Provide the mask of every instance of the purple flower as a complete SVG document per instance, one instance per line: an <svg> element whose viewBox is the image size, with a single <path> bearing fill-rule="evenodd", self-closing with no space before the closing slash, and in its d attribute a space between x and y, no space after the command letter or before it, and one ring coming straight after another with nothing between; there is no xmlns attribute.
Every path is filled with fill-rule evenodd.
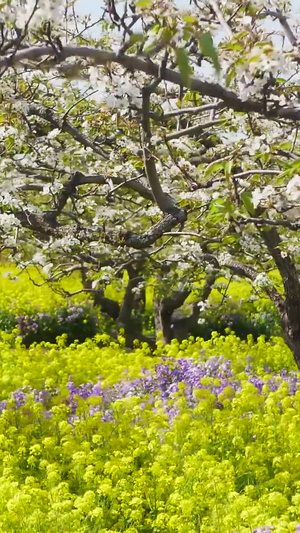
<svg viewBox="0 0 300 533"><path fill-rule="evenodd" d="M90 395L95 396L102 396L103 394L103 390L98 382L97 384L92 387L92 394Z"/></svg>
<svg viewBox="0 0 300 533"><path fill-rule="evenodd" d="M73 395L77 395L79 392L79 388L75 386L74 382L73 382L71 377L69 377L69 382L67 384L67 388L70 394L70 396Z"/></svg>
<svg viewBox="0 0 300 533"><path fill-rule="evenodd" d="M1 415L3 411L7 409L8 402L4 400L0 402L0 413Z"/></svg>
<svg viewBox="0 0 300 533"><path fill-rule="evenodd" d="M16 408L19 408L25 405L27 398L27 394L23 392L20 389L12 394L12 398L15 400L15 404Z"/></svg>
<svg viewBox="0 0 300 533"><path fill-rule="evenodd" d="M253 376L249 378L249 382L253 384L258 390L261 394L262 390L262 389L265 383L259 376L253 375Z"/></svg>
<svg viewBox="0 0 300 533"><path fill-rule="evenodd" d="M264 526L260 527L252 531L254 532L251 533L271 533L274 528L273 526Z"/></svg>

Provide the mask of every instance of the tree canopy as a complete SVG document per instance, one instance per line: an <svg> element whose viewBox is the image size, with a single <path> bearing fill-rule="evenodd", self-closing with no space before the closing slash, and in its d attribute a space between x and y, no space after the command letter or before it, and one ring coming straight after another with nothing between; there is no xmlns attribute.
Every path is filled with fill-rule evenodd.
<svg viewBox="0 0 300 533"><path fill-rule="evenodd" d="M2 252L22 266L34 264L41 269L46 281L54 281L76 270L81 271L84 289L91 292L104 310L129 332L133 309L147 282L156 278L157 294L155 301L156 328L169 340L173 312L184 303L196 281L206 276L198 300L206 300L217 275L225 270L249 280L268 295L280 313L286 341L300 366L300 322L299 245L300 215L299 71L300 59L297 18L290 1L191 0L183 10L170 0L105 1L97 17L76 15L76 2L52 0L2 0L0 19L0 145L1 149L0 208L0 239ZM127 284L123 302L119 305L105 297L104 285L114 279L125 279ZM199 306L195 305L190 320L197 319ZM271 274L277 269L281 277L280 284Z"/></svg>

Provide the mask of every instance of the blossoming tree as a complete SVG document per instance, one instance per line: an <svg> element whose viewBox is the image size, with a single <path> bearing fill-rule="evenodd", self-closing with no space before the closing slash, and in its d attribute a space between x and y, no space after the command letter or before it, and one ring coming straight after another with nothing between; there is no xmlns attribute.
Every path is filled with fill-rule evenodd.
<svg viewBox="0 0 300 533"><path fill-rule="evenodd" d="M43 269L45 280L55 281L75 270L81 271L84 289L93 293L96 302L125 329L127 336L143 338L136 308L144 305L143 286L156 278L155 314L156 328L162 331L166 340L172 338L173 312L183 304L190 293L193 282L206 275L199 300L206 299L219 272L225 270L250 280L268 295L280 313L285 338L300 368L300 326L299 243L300 217L299 70L300 60L297 15L289 1L192 0L181 10L170 0L105 1L98 18L76 16L75 2L52 0L3 0L1 4L0 41L1 104L0 119L1 172L0 235L2 251L23 265L34 264ZM110 279L126 280L127 286L121 304L106 298L103 285ZM195 305L189 321L198 320L199 306ZM276 268L282 283L276 283L270 274Z"/></svg>

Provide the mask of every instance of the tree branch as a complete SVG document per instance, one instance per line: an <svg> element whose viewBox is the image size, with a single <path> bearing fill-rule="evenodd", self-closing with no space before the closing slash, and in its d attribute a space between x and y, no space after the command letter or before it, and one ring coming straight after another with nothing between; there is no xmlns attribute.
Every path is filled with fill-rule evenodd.
<svg viewBox="0 0 300 533"><path fill-rule="evenodd" d="M254 174L265 175L277 175L282 174L282 171L269 169L251 169L249 170L232 175L232 176L234 179L245 178L249 176Z"/></svg>
<svg viewBox="0 0 300 533"><path fill-rule="evenodd" d="M37 104L32 103L28 105L27 112L29 116L33 115L38 116L44 120L52 124L55 128L59 128L62 131L67 133L77 141L85 147L89 147L96 153L105 159L109 159L108 154L101 148L97 146L85 136L66 119L64 114L62 117L51 109Z"/></svg>
<svg viewBox="0 0 300 533"><path fill-rule="evenodd" d="M278 19L280 23L283 28L286 35L290 43L293 47L297 46L298 42L296 37L292 31L287 19L280 10L276 9L276 11L268 10L265 11L259 14L260 17L266 16L270 16L275 19Z"/></svg>
<svg viewBox="0 0 300 533"><path fill-rule="evenodd" d="M162 188L158 177L154 158L152 154L151 134L151 130L149 114L150 110L150 98L153 90L151 84L143 89L142 119L143 139L143 150L145 169L149 184L156 202L163 213L169 213L176 209L175 200L169 195L164 192Z"/></svg>
<svg viewBox="0 0 300 533"><path fill-rule="evenodd" d="M294 231L296 231L300 229L300 223L290 222L286 220L272 220L264 218L260 218L251 217L247 218L240 218L235 221L240 225L244 225L250 223L252 223L258 226L279 226L288 228Z"/></svg>
<svg viewBox="0 0 300 533"><path fill-rule="evenodd" d="M111 230L105 231L105 241L116 246L122 246L131 247L135 249L143 249L149 247L173 228L185 222L187 218L187 214L185 210L179 210L178 214L175 218L173 215L168 215L163 218L156 224L144 233L140 235L136 233L129 231L121 235L117 232Z"/></svg>
<svg viewBox="0 0 300 533"><path fill-rule="evenodd" d="M220 110L225 107L223 101L218 103L213 103L200 106L196 107L183 108L179 109L160 115L151 113L150 117L157 121L163 121L183 115L196 115L212 110Z"/></svg>
<svg viewBox="0 0 300 533"><path fill-rule="evenodd" d="M214 11L218 19L220 24L224 31L228 39L231 39L233 35L232 31L230 27L226 21L220 8L218 4L217 0L209 0L209 3Z"/></svg>
<svg viewBox="0 0 300 533"><path fill-rule="evenodd" d="M154 197L152 191L145 186L141 183L133 179L128 180L124 178L117 176L91 175L87 176L81 173L81 174L78 180L78 185L95 184L104 185L111 181L115 185L124 187L138 193L144 198L153 202L154 202Z"/></svg>
<svg viewBox="0 0 300 533"><path fill-rule="evenodd" d="M229 269L235 274L239 276L247 278L254 282L259 274L256 270L249 266L232 260L223 261L225 262L220 262L220 265ZM274 304L278 311L282 313L285 303L283 298L279 292L273 287L266 287L262 290L264 290Z"/></svg>
<svg viewBox="0 0 300 533"><path fill-rule="evenodd" d="M179 138L183 136L190 136L195 135L199 133L203 130L212 126L221 124L225 121L221 120L215 120L200 124L181 130L179 130L173 133L166 136L165 139L167 141L173 140Z"/></svg>
<svg viewBox="0 0 300 533"><path fill-rule="evenodd" d="M216 83L206 82L192 76L189 80L189 88L200 93L201 95L219 99L223 101L228 108L242 112L251 113L249 112L257 113L270 119L282 118L296 121L300 120L300 107L290 106L279 106L274 104L274 109L266 109L265 103L263 98L259 101L250 99L243 101L232 91L228 90ZM106 65L110 63L118 63L130 71L141 71L149 75L157 78L159 74L160 66L151 61L142 59L138 57L126 55L119 55L113 52L102 51L96 48L85 46L67 46L62 49L60 61L73 57L80 57L84 59L91 59L94 65ZM54 67L57 62L54 50L48 46L33 46L26 49L18 51L13 57L9 56L0 57L0 67L10 67L19 63L25 60L38 60L44 57L55 57L53 64L46 64L43 66ZM165 68L161 75L161 79L165 80L180 86L186 87L186 84L178 71ZM39 69L44 65L39 64Z"/></svg>
<svg viewBox="0 0 300 533"><path fill-rule="evenodd" d="M171 215L167 215L149 229L143 233L139 234L129 231L120 232L100 227L97 230L89 228L73 226L60 226L57 222L55 217L52 211L45 212L42 216L34 213L24 212L15 212L14 214L18 219L23 227L31 229L33 232L40 233L46 236L51 236L57 239L73 235L88 242L94 241L100 239L109 244L120 247L127 247L139 250L144 249L150 246L179 224L183 224L187 219L187 214L184 209L180 209L176 216Z"/></svg>

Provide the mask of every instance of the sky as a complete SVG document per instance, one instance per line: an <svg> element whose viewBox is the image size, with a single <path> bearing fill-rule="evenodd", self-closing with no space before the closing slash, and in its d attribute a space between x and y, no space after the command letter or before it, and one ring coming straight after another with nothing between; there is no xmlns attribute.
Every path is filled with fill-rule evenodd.
<svg viewBox="0 0 300 533"><path fill-rule="evenodd" d="M78 0L76 6L79 14L91 14L96 17L100 11L101 6L104 3L100 0ZM190 4L190 0L176 0L177 6L181 8L189 8ZM294 11L299 10L299 0L292 0L292 5ZM276 0L274 2L276 5Z"/></svg>
<svg viewBox="0 0 300 533"><path fill-rule="evenodd" d="M81 14L92 14L93 16L97 16L97 15L100 11L101 5L103 5L102 1L100 0L78 0L77 4L76 5L76 11ZM178 7L183 8L188 8L190 4L189 0L176 0L176 3Z"/></svg>

